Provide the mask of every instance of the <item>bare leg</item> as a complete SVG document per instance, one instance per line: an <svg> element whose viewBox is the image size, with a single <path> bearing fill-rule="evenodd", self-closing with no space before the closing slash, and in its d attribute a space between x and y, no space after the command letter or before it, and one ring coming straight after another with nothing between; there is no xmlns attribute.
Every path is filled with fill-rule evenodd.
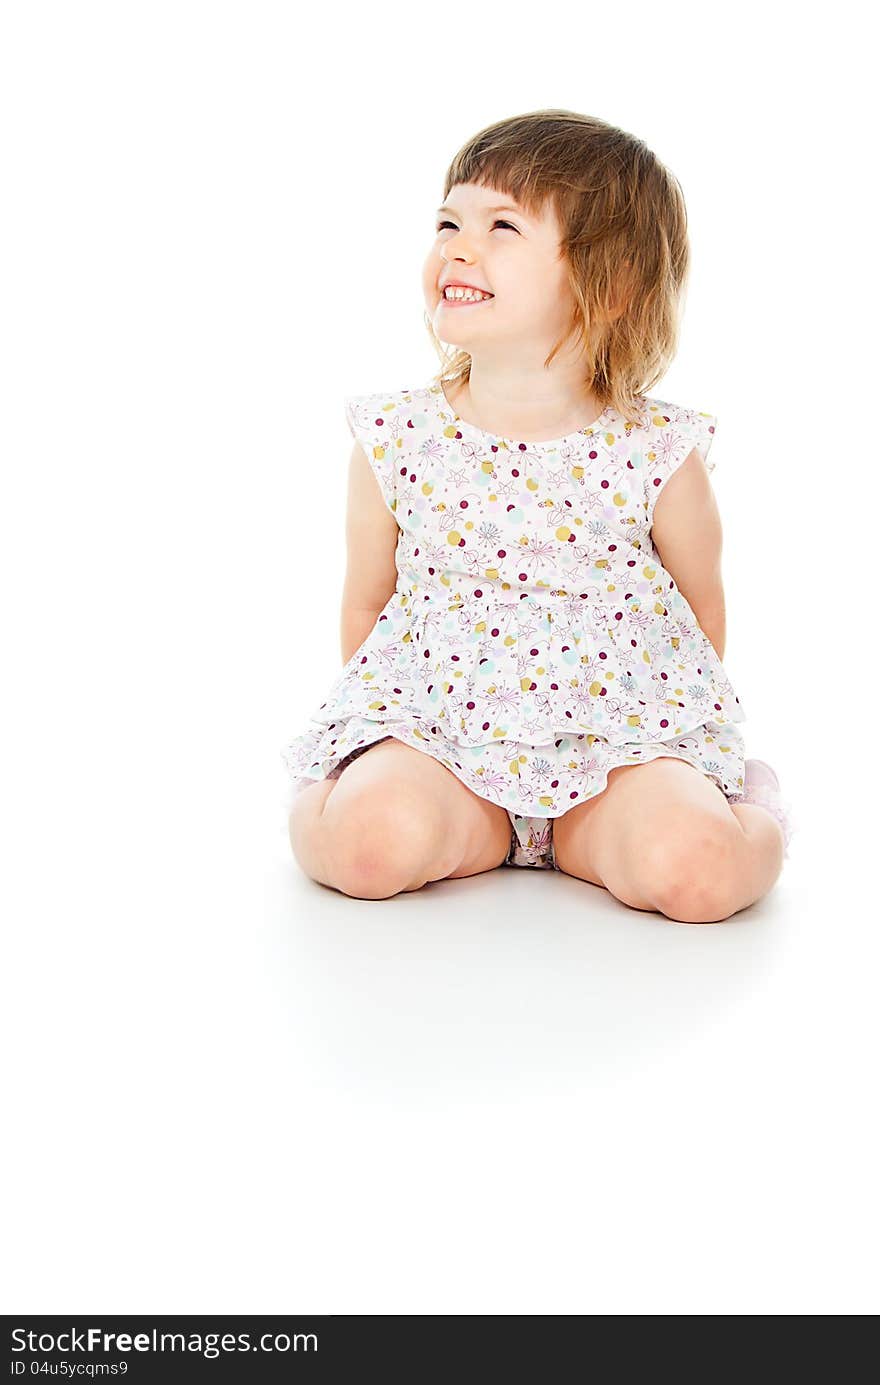
<svg viewBox="0 0 880 1385"><path fill-rule="evenodd" d="M757 805L732 804L709 778L684 761L671 757L658 757L641 765L619 767L610 773L605 791L554 821L556 861L562 871L604 887L632 908L656 911L681 922L715 922L727 918L765 895L781 873L784 854L784 833L773 815Z"/></svg>
<svg viewBox="0 0 880 1385"><path fill-rule="evenodd" d="M429 755L392 739L378 743L348 765L338 779L321 781L301 791L288 819L291 847L300 866L312 879L359 898L386 898L397 893L414 891L431 881L480 873L503 864L510 844L510 821L505 810L471 792L454 774Z"/></svg>
<svg viewBox="0 0 880 1385"><path fill-rule="evenodd" d="M338 780L324 779L304 788L298 795L289 813L288 830L293 854L304 871L318 883L330 885L330 865L325 848L324 835L319 826L324 807Z"/></svg>
<svg viewBox="0 0 880 1385"><path fill-rule="evenodd" d="M741 857L743 874L735 880L733 895L735 913L767 894L781 873L784 859L784 837L782 829L776 818L764 808L754 804L735 803L727 805L738 821L746 840L746 848Z"/></svg>

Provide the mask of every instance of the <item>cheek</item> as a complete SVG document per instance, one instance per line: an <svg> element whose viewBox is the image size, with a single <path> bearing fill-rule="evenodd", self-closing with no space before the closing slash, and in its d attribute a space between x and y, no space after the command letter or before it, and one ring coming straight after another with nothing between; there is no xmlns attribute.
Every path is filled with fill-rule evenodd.
<svg viewBox="0 0 880 1385"><path fill-rule="evenodd" d="M535 286L529 291L524 291L521 280L511 301L511 307L518 317L535 324L551 324L556 322L561 313L561 304L553 291L545 286L539 288Z"/></svg>
<svg viewBox="0 0 880 1385"><path fill-rule="evenodd" d="M422 278L423 289L426 295L437 294L438 290L437 286L442 272L442 261L438 254L431 253L423 265Z"/></svg>
<svg viewBox="0 0 880 1385"><path fill-rule="evenodd" d="M555 325L563 322L567 322L570 317L573 304L566 283L561 283L548 286L543 305L545 319Z"/></svg>

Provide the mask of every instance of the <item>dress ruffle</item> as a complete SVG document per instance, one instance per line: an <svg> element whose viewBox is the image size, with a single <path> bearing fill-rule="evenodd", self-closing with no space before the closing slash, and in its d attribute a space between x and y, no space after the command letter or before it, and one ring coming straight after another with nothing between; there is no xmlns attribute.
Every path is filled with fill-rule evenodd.
<svg viewBox="0 0 880 1385"><path fill-rule="evenodd" d="M380 722L354 715L323 726L317 724L282 752L293 798L310 783L338 776L347 763L374 744L390 736L436 759L474 793L525 819L555 818L604 790L610 771L621 765L634 765L665 756L683 760L711 778L726 797L738 797L744 784L744 742L736 725L707 722L688 734L655 743L612 745L598 735L561 735L548 747L513 741L472 746L455 745L437 724L414 717L390 717Z"/></svg>
<svg viewBox="0 0 880 1385"><path fill-rule="evenodd" d="M655 592L640 600L609 602L596 587L573 598L524 598L511 602L474 598L444 603L416 591L395 593L381 612L371 633L345 666L310 720L324 725L354 716L381 723L405 716L437 724L457 744L470 747L501 741L521 741L536 747L554 742L560 735L594 734L615 745L663 741L710 721L724 723L745 721L745 713L712 645L677 589L667 599Z"/></svg>

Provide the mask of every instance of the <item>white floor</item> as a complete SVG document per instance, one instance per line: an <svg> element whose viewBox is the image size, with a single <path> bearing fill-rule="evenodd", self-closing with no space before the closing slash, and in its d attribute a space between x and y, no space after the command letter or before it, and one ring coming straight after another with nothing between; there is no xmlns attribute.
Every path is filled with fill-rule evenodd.
<svg viewBox="0 0 880 1385"><path fill-rule="evenodd" d="M15 861L21 892L5 1001L14 1054L9 1124L6 1311L204 1312L810 1314L876 1312L876 1054L870 1051L878 945L862 884L835 879L826 854L846 833L830 812L816 823L802 804L797 849L772 895L725 924L689 927L625 908L604 891L550 871L504 869L380 902L353 900L303 878L290 854L274 784L255 785L249 802L241 776L193 817L195 786L182 766L173 795L163 766L145 757L140 801L125 812L85 791L86 813L59 812L40 859Z"/></svg>

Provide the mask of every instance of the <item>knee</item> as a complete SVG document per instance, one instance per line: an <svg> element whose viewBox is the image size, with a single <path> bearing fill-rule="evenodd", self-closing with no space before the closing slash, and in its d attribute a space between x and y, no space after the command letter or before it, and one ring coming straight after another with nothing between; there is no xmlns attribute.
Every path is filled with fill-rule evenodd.
<svg viewBox="0 0 880 1385"><path fill-rule="evenodd" d="M677 830L663 831L650 849L645 863L647 888L660 912L676 921L692 923L720 922L735 912L736 880L741 861L741 843L737 843L738 825L710 817L682 823Z"/></svg>
<svg viewBox="0 0 880 1385"><path fill-rule="evenodd" d="M428 877L419 878L422 871L427 871L436 845L437 830L423 801L416 802L408 791L395 792L378 802L361 794L348 795L336 805L331 794L322 819L325 847L331 858L334 885L344 893L356 898L383 899L425 883Z"/></svg>

